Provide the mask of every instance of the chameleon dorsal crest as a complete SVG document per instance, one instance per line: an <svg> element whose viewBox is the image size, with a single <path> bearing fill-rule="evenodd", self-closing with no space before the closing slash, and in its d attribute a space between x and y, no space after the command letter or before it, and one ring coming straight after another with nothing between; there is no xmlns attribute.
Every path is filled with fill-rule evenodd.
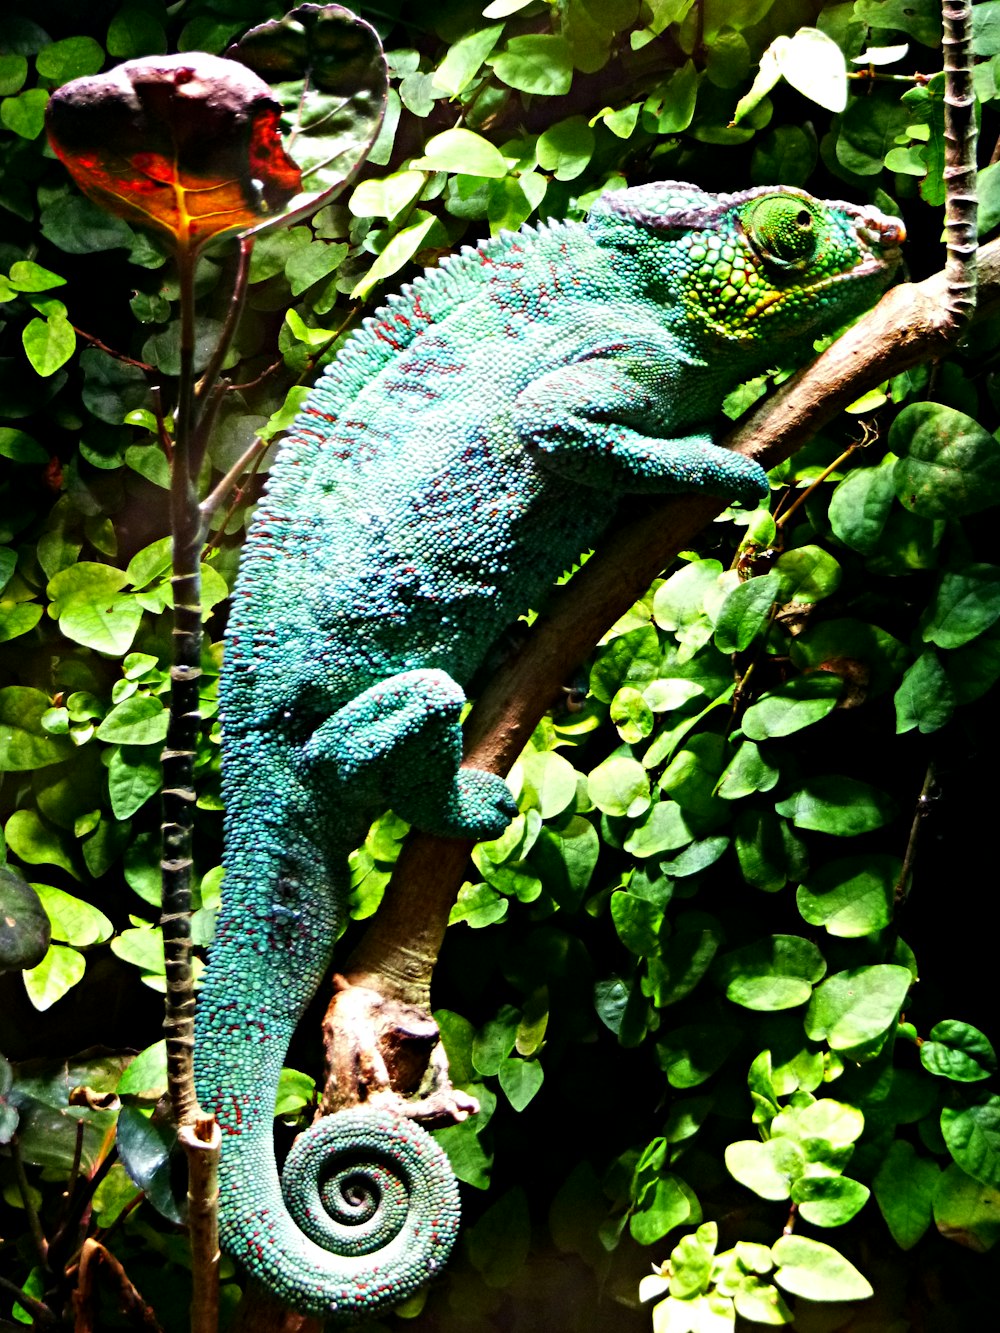
<svg viewBox="0 0 1000 1333"><path fill-rule="evenodd" d="M772 362L785 345L833 331L876 300L896 266L902 226L877 212L776 187L716 196L681 182L660 182L601 196L586 223L548 223L471 246L408 285L365 322L316 384L281 449L249 532L231 612L221 689L226 845L223 903L197 1016L196 1074L199 1099L221 1124L220 1219L223 1246L289 1306L347 1323L399 1304L444 1264L458 1228L458 1191L445 1157L429 1136L398 1114L356 1108L324 1119L299 1138L279 1183L271 1131L278 1079L292 1031L327 970L350 890L346 859L381 808L441 836L498 837L516 810L505 782L494 774L461 768L463 688L502 630L599 538L623 494L698 490L754 503L769 488L758 465L713 443L711 428L725 393ZM371 1157L371 1186L359 1185L365 1156Z"/></svg>

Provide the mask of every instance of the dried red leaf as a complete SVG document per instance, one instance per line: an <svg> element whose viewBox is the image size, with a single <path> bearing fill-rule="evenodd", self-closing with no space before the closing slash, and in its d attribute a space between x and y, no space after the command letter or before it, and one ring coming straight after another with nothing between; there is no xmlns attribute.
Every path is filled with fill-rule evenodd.
<svg viewBox="0 0 1000 1333"><path fill-rule="evenodd" d="M280 109L267 83L239 63L201 52L129 60L102 75L74 80L54 92L45 113L51 145L81 188L95 203L129 221L167 233L182 248L195 249L222 232L249 227L287 204L300 189L300 171L284 149L277 129Z"/></svg>

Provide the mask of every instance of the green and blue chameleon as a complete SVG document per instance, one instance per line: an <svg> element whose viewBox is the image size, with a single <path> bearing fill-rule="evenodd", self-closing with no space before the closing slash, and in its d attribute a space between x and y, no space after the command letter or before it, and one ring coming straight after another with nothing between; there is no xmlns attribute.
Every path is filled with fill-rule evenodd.
<svg viewBox="0 0 1000 1333"><path fill-rule="evenodd" d="M503 629L597 540L623 494L700 490L753 503L768 487L756 463L714 445L709 430L727 391L775 361L786 347L835 329L875 301L897 264L901 225L876 212L778 187L721 196L669 181L604 194L585 223L554 223L498 236L426 273L367 320L313 389L280 452L247 539L227 633L222 701L226 843L224 900L197 1016L196 1075L200 1104L217 1115L223 1132L220 1208L222 1245L288 1305L347 1323L396 1305L443 1266L458 1229L457 1186L442 1153L424 1131L389 1111L349 1110L326 1118L298 1138L279 1184L271 1132L278 1077L294 1026L326 973L349 891L347 858L381 808L437 834L485 839L498 837L516 810L506 784L496 775L461 767L463 686ZM364 1153L374 1158L372 1188L357 1188Z"/></svg>

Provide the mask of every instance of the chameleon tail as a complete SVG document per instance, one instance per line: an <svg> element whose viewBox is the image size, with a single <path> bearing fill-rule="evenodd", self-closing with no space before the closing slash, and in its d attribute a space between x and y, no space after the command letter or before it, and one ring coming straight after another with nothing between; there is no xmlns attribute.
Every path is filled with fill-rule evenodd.
<svg viewBox="0 0 1000 1333"><path fill-rule="evenodd" d="M200 1105L216 1114L224 1135L220 1173L220 1234L221 1246L290 1308L348 1324L398 1305L444 1265L459 1230L458 1188L444 1153L425 1131L392 1111L352 1108L321 1120L296 1139L279 1183L273 1140L273 1115L280 1072L295 1024L324 975L336 932L337 898L317 857L296 856L296 873L276 876L266 830L261 842L228 867L229 881L196 1017L195 1074Z"/></svg>

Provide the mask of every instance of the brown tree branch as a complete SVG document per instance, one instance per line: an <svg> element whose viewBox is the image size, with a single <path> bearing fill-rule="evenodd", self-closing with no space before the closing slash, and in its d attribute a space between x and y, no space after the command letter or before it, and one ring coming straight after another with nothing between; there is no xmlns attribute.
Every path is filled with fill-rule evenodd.
<svg viewBox="0 0 1000 1333"><path fill-rule="evenodd" d="M601 636L647 589L652 581L725 508L725 501L704 494L667 499L611 533L598 554L556 595L521 649L488 683L466 723L466 765L505 774L517 758L545 710L559 694L564 682ZM921 283L901 285L810 365L788 381L723 441L771 469L790 456L859 395L897 373L946 352L956 336L956 321L946 306L947 277L943 271ZM430 975L455 897L462 882L471 843L417 834L406 845L378 915L343 970L348 980L412 1004L428 1004ZM1000 307L1000 240L979 251L980 317Z"/></svg>

